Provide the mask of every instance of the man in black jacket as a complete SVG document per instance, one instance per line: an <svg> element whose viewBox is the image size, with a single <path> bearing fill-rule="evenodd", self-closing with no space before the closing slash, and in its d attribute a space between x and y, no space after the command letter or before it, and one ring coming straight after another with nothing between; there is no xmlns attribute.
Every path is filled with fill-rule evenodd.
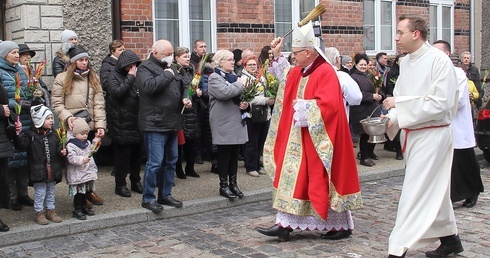
<svg viewBox="0 0 490 258"><path fill-rule="evenodd" d="M173 59L173 46L168 40L159 40L153 46L149 59L143 62L138 68L136 78L136 84L139 90L139 127L143 135L148 158L145 170L142 206L156 213L163 210L162 204L178 207L182 207L182 202L172 198L171 191L174 181L174 176L178 155L177 148L177 132L182 126L182 117L181 112L183 105L189 108L193 105L185 94L187 90L181 81L176 80L174 72L170 67ZM158 202L154 192L158 185Z"/></svg>
<svg viewBox="0 0 490 258"><path fill-rule="evenodd" d="M191 53L191 57L190 62L193 67L194 71L197 71L199 64L202 58L206 53L207 49L206 43L204 40L200 39L197 40L193 42L193 52Z"/></svg>

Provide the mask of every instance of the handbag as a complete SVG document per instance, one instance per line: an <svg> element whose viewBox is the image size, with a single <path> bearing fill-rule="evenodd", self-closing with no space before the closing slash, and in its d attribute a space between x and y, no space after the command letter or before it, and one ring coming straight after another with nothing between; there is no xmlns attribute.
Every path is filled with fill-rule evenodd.
<svg viewBox="0 0 490 258"><path fill-rule="evenodd" d="M251 118L252 122L257 123L261 123L267 121L268 115L268 106L266 105L252 105L251 112Z"/></svg>
<svg viewBox="0 0 490 258"><path fill-rule="evenodd" d="M92 118L88 110L89 91L89 81L87 78L87 92L85 106L85 107L87 109L81 110L73 114L73 116L85 119L85 120L88 124L92 119Z"/></svg>

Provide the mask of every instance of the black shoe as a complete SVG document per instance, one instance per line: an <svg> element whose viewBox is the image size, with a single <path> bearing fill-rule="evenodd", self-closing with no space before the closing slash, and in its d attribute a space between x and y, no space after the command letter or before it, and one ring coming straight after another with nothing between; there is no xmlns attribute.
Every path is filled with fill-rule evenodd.
<svg viewBox="0 0 490 258"><path fill-rule="evenodd" d="M322 240L323 239L334 240L338 240L346 238L353 234L351 230L341 230L339 231L330 231L327 233L321 235Z"/></svg>
<svg viewBox="0 0 490 258"><path fill-rule="evenodd" d="M370 167L374 166L376 164L370 159L363 159L365 160L361 160L360 163L362 165Z"/></svg>
<svg viewBox="0 0 490 258"><path fill-rule="evenodd" d="M162 199L158 199L158 203L163 205L172 206L178 208L182 207L183 205L184 204L180 201L175 199L171 196L169 196Z"/></svg>
<svg viewBox="0 0 490 258"><path fill-rule="evenodd" d="M82 206L82 209L81 210L84 215L93 216L95 215L95 213L92 208L90 208L86 206Z"/></svg>
<svg viewBox="0 0 490 258"><path fill-rule="evenodd" d="M16 211L21 211L22 209L22 207L17 200L11 200L10 205L10 209Z"/></svg>
<svg viewBox="0 0 490 258"><path fill-rule="evenodd" d="M124 197L131 197L131 193L126 186L121 186L123 187L116 187L115 192L118 195Z"/></svg>
<svg viewBox="0 0 490 258"><path fill-rule="evenodd" d="M77 209L75 210L74 210L72 214L73 214L73 217L79 220L85 220L87 219L85 215L83 214L81 209Z"/></svg>
<svg viewBox="0 0 490 258"><path fill-rule="evenodd" d="M219 193L221 194L219 195L229 199L229 200L233 200L238 197L237 196L237 195L232 192L229 187L223 188L224 187L220 187Z"/></svg>
<svg viewBox="0 0 490 258"><path fill-rule="evenodd" d="M395 159L398 160L403 160L403 156L402 153L397 153Z"/></svg>
<svg viewBox="0 0 490 258"><path fill-rule="evenodd" d="M140 181L135 181L137 182L132 182L131 185L131 190L140 194L142 194L143 190L143 187Z"/></svg>
<svg viewBox="0 0 490 258"><path fill-rule="evenodd" d="M182 168L181 164L177 164L176 173L177 178L182 179L186 179L187 177L182 169Z"/></svg>
<svg viewBox="0 0 490 258"><path fill-rule="evenodd" d="M288 241L289 239L290 232L294 231L293 230L289 228L284 228L278 225L274 225L274 226L267 228L257 227L255 230L260 233L267 236L277 236L280 240L284 241Z"/></svg>
<svg viewBox="0 0 490 258"><path fill-rule="evenodd" d="M433 251L429 251L425 253L426 255L426 257L446 257L452 253L456 254L460 253L464 251L464 249L460 241L451 245L445 244L446 245L441 244L437 249Z"/></svg>
<svg viewBox="0 0 490 258"><path fill-rule="evenodd" d="M210 173L218 174L218 171L217 164L213 164L210 170L212 172Z"/></svg>
<svg viewBox="0 0 490 258"><path fill-rule="evenodd" d="M2 223L4 222L0 220L0 232L5 232L9 231L9 227L4 223Z"/></svg>
<svg viewBox="0 0 490 258"><path fill-rule="evenodd" d="M197 164L203 164L204 163L202 157L199 155L195 157L195 161L193 161Z"/></svg>
<svg viewBox="0 0 490 258"><path fill-rule="evenodd" d="M370 159L374 160L378 160L378 156L376 154L372 153L370 156Z"/></svg>
<svg viewBox="0 0 490 258"><path fill-rule="evenodd" d="M478 195L471 197L466 199L464 203L462 205L463 207L470 208L474 207L476 204L478 199Z"/></svg>
<svg viewBox="0 0 490 258"><path fill-rule="evenodd" d="M244 161L245 160L244 156L243 156L240 154L238 154L237 159L239 161Z"/></svg>
<svg viewBox="0 0 490 258"><path fill-rule="evenodd" d="M18 201L21 205L30 206L34 206L34 200L32 199L28 196L18 197Z"/></svg>
<svg viewBox="0 0 490 258"><path fill-rule="evenodd" d="M188 173L186 170L186 175L190 177L200 178L200 175L195 172L197 171L193 170L192 171L188 171Z"/></svg>
<svg viewBox="0 0 490 258"><path fill-rule="evenodd" d="M239 186L230 184L229 188L232 193L236 195L240 199L244 197L244 195L238 187Z"/></svg>
<svg viewBox="0 0 490 258"><path fill-rule="evenodd" d="M155 213L159 213L160 212L164 209L162 205L161 205L155 201L147 203L142 203L142 207L147 209Z"/></svg>

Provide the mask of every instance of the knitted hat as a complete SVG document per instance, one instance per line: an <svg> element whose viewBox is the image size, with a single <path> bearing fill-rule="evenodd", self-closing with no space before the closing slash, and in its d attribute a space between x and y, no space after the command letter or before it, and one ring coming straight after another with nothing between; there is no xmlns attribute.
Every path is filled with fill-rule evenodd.
<svg viewBox="0 0 490 258"><path fill-rule="evenodd" d="M86 119L80 118L76 118L73 122L73 127L72 132L74 137L75 136L84 132L87 132L87 134L90 130L89 126L85 120Z"/></svg>
<svg viewBox="0 0 490 258"><path fill-rule="evenodd" d="M19 54L28 53L29 53L31 57L34 57L36 54L36 52L30 49L28 45L24 44L20 44L18 45L19 47Z"/></svg>
<svg viewBox="0 0 490 258"><path fill-rule="evenodd" d="M4 58L6 57L8 53L14 49L18 49L19 47L15 42L11 41L2 41L0 44L0 57Z"/></svg>
<svg viewBox="0 0 490 258"><path fill-rule="evenodd" d="M341 58L342 62L342 66L344 66L347 62L352 61L352 58L350 56L346 55L342 55Z"/></svg>
<svg viewBox="0 0 490 258"><path fill-rule="evenodd" d="M31 117L35 127L37 128L41 128L43 125L45 120L48 116L53 114L51 110L45 106L41 104L34 106L32 106L30 110L31 114Z"/></svg>
<svg viewBox="0 0 490 258"><path fill-rule="evenodd" d="M70 39L74 37L78 39L78 38L77 34L74 31L66 29L61 33L61 42L64 43L68 42Z"/></svg>
<svg viewBox="0 0 490 258"><path fill-rule="evenodd" d="M137 67L141 62L141 61L137 54L130 50L125 50L125 51L121 53L116 63L116 69L118 69L120 71L124 71L124 67L125 67L132 64L136 64Z"/></svg>
<svg viewBox="0 0 490 258"><path fill-rule="evenodd" d="M78 45L73 47L68 50L68 54L70 58L70 62L73 63L77 60L83 57L89 57L89 56L86 49L81 46Z"/></svg>

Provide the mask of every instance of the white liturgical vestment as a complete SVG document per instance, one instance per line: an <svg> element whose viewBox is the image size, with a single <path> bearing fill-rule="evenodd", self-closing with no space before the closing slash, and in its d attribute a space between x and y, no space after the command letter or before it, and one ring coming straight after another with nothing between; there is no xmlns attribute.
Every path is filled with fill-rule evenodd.
<svg viewBox="0 0 490 258"><path fill-rule="evenodd" d="M458 85L453 65L448 56L441 51L425 43L419 49L405 57L400 64L400 74L394 90L395 107L388 112L393 125L388 132L389 137L393 139L399 129L403 129L400 140L404 154L406 165L405 177L399 203L396 222L389 239L389 254L400 256L408 249L416 249L436 242L440 237L457 234L457 228L450 196L451 167L453 156L453 132L450 124L456 113L458 99Z"/></svg>

